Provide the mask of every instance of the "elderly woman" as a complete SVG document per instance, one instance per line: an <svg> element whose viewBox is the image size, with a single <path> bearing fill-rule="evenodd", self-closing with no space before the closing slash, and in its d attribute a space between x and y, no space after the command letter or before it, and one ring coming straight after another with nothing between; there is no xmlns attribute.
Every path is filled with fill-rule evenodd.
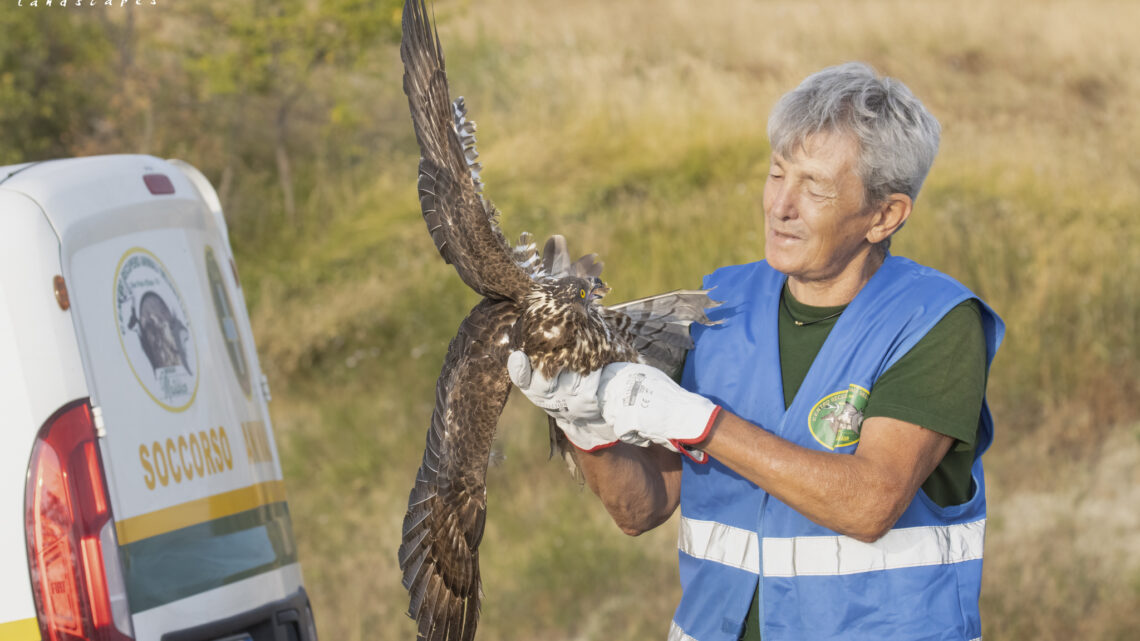
<svg viewBox="0 0 1140 641"><path fill-rule="evenodd" d="M771 165L764 191L765 261L721 268L704 279L722 305L709 315L720 324L695 328L680 386L653 367L627 363L608 365L599 376L540 380L520 352L509 361L513 380L540 406L569 408L551 412L572 441L584 450L579 459L588 483L622 530L634 535L663 523L680 505L679 562L683 594L670 628L669 640L976 639L982 635L978 607L986 510L981 456L992 440L992 421L985 402L985 377L1004 330L1000 319L968 289L937 271L888 253L891 236L905 223L937 151L940 125L904 85L853 62L816 73L779 101L770 117Z"/></svg>

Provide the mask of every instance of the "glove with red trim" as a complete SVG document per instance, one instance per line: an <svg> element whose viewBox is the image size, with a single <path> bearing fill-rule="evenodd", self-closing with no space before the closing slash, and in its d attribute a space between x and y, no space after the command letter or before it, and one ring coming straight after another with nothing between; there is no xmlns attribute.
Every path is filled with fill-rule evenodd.
<svg viewBox="0 0 1140 641"><path fill-rule="evenodd" d="M599 386L601 390L601 415L621 441L643 447L652 442L680 452L700 463L707 461L707 454L689 446L706 438L721 408L707 398L684 389L661 370L647 365L630 363L614 363L603 368Z"/></svg>
<svg viewBox="0 0 1140 641"><path fill-rule="evenodd" d="M568 370L564 370L551 379L533 370L529 358L522 351L514 351L509 356L507 365L510 379L530 401L551 416L573 445L581 450L593 451L616 444L618 440L612 426L602 418L599 401L599 384L603 370L599 369L584 376Z"/></svg>

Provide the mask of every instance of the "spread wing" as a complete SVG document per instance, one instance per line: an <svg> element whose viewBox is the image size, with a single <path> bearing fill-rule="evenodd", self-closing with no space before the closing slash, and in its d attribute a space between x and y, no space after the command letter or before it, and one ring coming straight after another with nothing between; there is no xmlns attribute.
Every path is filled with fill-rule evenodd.
<svg viewBox="0 0 1140 641"><path fill-rule="evenodd" d="M513 259L513 255L495 221L496 211L480 196L479 167L474 158L473 124L466 120L466 111L462 101L452 104L449 97L442 50L427 14L424 0L406 0L403 10L401 56L405 67L404 86L421 154L418 187L422 213L437 249L446 262L453 265L465 283L479 293L490 298L520 300L530 288L529 276ZM471 156L470 164L465 153L465 140Z"/></svg>
<svg viewBox="0 0 1140 641"><path fill-rule="evenodd" d="M478 549L484 529L486 505L485 477L496 426L511 385L505 365L509 349L507 338L518 314L512 302L484 299L468 314L451 343L436 387L436 399L424 455L410 498L398 556L404 583L410 594L409 615L417 621L419 638L435 641L468 641L474 638L481 596Z"/></svg>
<svg viewBox="0 0 1140 641"><path fill-rule="evenodd" d="M690 323L712 324L704 310L720 304L708 297L708 290L677 290L671 292L634 300L605 308L603 313L608 323L620 330L628 331L633 337L635 348L645 363L658 368L675 378L679 376L686 354L694 346L689 334Z"/></svg>

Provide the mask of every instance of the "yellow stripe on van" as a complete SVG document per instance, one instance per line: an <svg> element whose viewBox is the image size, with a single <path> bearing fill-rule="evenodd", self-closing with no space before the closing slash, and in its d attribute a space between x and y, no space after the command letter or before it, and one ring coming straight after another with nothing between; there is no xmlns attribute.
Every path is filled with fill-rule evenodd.
<svg viewBox="0 0 1140 641"><path fill-rule="evenodd" d="M266 505L285 501L285 489L283 481L277 480L249 486L199 499L118 521L116 527L119 545L123 545L190 526L239 513Z"/></svg>
<svg viewBox="0 0 1140 641"><path fill-rule="evenodd" d="M36 618L30 618L16 621L0 623L0 640L7 641L40 641L41 637L38 622Z"/></svg>

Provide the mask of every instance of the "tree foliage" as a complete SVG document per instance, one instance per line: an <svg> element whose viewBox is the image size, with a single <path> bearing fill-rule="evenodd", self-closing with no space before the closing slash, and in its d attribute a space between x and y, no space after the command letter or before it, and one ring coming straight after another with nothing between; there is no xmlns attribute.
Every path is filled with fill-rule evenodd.
<svg viewBox="0 0 1140 641"><path fill-rule="evenodd" d="M352 164L361 153L350 131L369 119L367 95L376 95L376 60L395 55L401 0L203 0L167 6L13 11L0 11L0 163L99 153L148 153L185 158L203 170L220 187L223 203L241 214L231 224L252 224L255 232L266 227L302 227L308 210L321 207L312 197L319 171L334 171Z"/></svg>
<svg viewBox="0 0 1140 641"><path fill-rule="evenodd" d="M310 138L343 111L343 95L338 89L339 82L362 67L377 43L398 39L398 0L367 2L360 0L254 0L250 2L209 2L192 5L185 10L194 33L212 36L186 41L182 63L202 91L210 109L229 131L251 133L253 145L240 149L230 149L263 168L273 166L281 209L289 226L299 227L298 192L312 188L297 176L308 176L313 155L307 153L298 164L296 149L320 144Z"/></svg>
<svg viewBox="0 0 1140 641"><path fill-rule="evenodd" d="M107 90L113 70L113 48L107 27L80 14L39 11L6 11L0 11L0 105L0 165L67 155L80 141L93 134L107 108Z"/></svg>

